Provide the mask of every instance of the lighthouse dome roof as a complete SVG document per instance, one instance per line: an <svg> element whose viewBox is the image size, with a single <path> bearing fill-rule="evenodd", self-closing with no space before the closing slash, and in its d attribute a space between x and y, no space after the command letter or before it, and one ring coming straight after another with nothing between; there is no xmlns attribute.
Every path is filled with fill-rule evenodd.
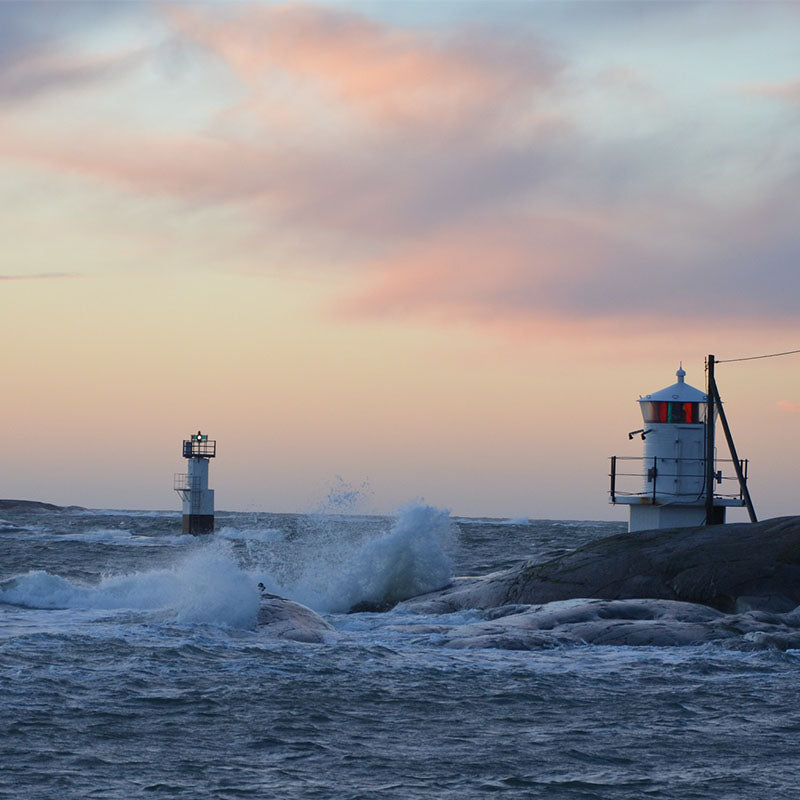
<svg viewBox="0 0 800 800"><path fill-rule="evenodd" d="M686 373L681 367L676 373L678 381L672 385L651 394L646 395L640 398L638 402L667 401L687 403L707 402L707 394L685 383L684 378Z"/></svg>

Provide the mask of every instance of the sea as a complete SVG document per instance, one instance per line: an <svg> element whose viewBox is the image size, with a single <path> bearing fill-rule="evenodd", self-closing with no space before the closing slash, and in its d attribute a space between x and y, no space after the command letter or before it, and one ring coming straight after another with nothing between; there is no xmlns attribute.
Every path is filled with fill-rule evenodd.
<svg viewBox="0 0 800 800"><path fill-rule="evenodd" d="M800 797L800 651L737 651L719 646L645 647L545 644L533 650L449 648L438 630L483 619L488 612L469 609L433 617L400 608L347 612L354 607L373 607L436 589L457 576L484 575L529 561L544 561L625 529L620 523L530 519L466 519L418 502L387 516L334 513L287 514L218 512L214 535L183 536L178 512L22 509L0 511L0 798L44 800L162 798L237 800L241 798L518 798L639 800L643 798L783 800ZM272 593L306 604L335 629L318 644L279 639L258 625L259 583Z"/></svg>

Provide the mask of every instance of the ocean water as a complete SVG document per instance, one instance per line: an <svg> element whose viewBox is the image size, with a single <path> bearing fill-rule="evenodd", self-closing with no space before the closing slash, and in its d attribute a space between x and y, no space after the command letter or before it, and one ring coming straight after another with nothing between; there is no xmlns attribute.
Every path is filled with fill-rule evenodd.
<svg viewBox="0 0 800 800"><path fill-rule="evenodd" d="M403 611L346 613L354 604L398 600L435 588L456 575L483 575L529 559L545 560L622 529L620 524L537 520L451 519L446 512L417 504L386 518L338 515L217 514L217 533L210 537L181 536L179 514L111 511L0 511L0 798L427 798L519 797L566 798L798 798L800 651L741 652L710 645L691 647L544 646L536 650L450 649L443 645L439 627L482 620L485 612L469 610L434 618ZM258 584L318 610L335 630L320 644L307 644L275 638L258 626Z"/></svg>

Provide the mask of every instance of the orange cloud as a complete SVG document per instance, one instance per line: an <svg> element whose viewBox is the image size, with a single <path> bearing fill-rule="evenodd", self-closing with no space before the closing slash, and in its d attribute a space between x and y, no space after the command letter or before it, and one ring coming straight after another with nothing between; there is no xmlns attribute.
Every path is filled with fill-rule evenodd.
<svg viewBox="0 0 800 800"><path fill-rule="evenodd" d="M83 277L77 273L63 273L55 272L53 273L19 274L15 275L4 275L0 274L0 281L7 281L11 282L18 281L62 279L73 279Z"/></svg>

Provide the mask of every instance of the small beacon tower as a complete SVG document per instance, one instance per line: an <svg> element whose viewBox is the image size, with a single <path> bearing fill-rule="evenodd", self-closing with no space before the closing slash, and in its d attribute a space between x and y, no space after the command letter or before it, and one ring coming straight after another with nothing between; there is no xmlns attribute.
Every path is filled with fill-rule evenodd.
<svg viewBox="0 0 800 800"><path fill-rule="evenodd" d="M174 487L182 499L182 532L192 534L205 534L214 532L214 491L208 488L209 460L216 456L216 442L199 431L188 440L183 441L182 454L188 461L188 473L175 475Z"/></svg>
<svg viewBox="0 0 800 800"><path fill-rule="evenodd" d="M629 531L699 526L725 523L726 506L745 506L742 493L726 495L722 493L721 482L737 479L724 476L713 451L716 413L709 414L710 402L707 394L685 383L685 371L681 368L676 372L677 382L657 392L640 397L639 402L645 428L628 433L629 440L640 434L644 442L643 458L611 456L611 503L629 505ZM738 463L737 475L743 470L746 476L747 461ZM712 454L708 465L709 434Z"/></svg>

